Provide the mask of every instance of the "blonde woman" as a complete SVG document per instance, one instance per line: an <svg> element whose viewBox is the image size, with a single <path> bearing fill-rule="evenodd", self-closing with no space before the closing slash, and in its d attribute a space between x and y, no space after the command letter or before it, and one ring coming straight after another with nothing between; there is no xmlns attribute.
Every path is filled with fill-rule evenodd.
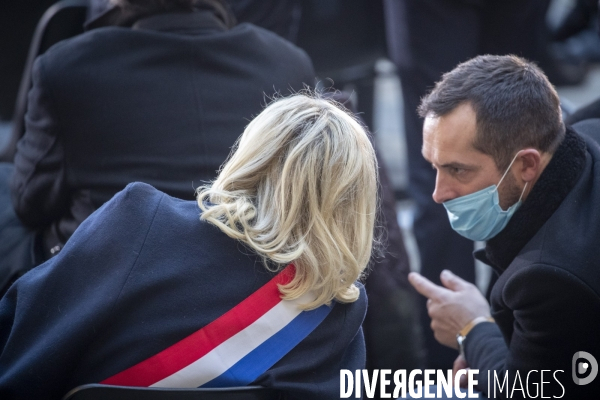
<svg viewBox="0 0 600 400"><path fill-rule="evenodd" d="M300 94L274 101L248 125L215 182L198 189L198 202L188 202L172 198L143 183L131 184L84 222L59 255L20 278L0 301L0 395L4 398L60 398L71 388L88 383L134 386L180 387L208 387L258 385L276 388L292 399L334 399L340 394L340 369L364 369L365 353L361 327L367 304L363 286L355 281L362 276L371 256L377 201L377 166L373 148L363 127L349 114L325 99Z"/></svg>

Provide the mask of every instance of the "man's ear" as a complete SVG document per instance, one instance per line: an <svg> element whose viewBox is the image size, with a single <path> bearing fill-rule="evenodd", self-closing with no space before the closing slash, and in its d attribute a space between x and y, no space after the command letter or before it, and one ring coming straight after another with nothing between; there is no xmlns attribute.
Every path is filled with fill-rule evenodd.
<svg viewBox="0 0 600 400"><path fill-rule="evenodd" d="M529 148L521 151L518 156L517 160L519 169L516 171L518 176L525 182L532 182L538 177L541 172L542 168L542 155L538 149Z"/></svg>

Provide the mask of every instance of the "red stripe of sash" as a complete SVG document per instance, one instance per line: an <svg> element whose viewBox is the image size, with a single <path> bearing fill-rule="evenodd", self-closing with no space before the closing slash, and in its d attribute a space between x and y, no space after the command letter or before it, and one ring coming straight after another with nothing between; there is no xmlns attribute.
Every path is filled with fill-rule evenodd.
<svg viewBox="0 0 600 400"><path fill-rule="evenodd" d="M194 333L153 356L101 382L103 384L114 385L147 387L171 375L194 362L205 355L225 341L250 325L281 301L281 296L277 284L285 285L293 279L295 272L294 266L290 264L267 283L240 303L220 317Z"/></svg>

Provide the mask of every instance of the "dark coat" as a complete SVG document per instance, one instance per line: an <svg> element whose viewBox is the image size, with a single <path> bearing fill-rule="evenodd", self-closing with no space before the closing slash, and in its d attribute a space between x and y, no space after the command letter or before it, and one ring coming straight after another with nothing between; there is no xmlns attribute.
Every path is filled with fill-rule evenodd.
<svg viewBox="0 0 600 400"><path fill-rule="evenodd" d="M600 398L600 377L586 386L577 386L572 379L572 363L575 352L586 351L600 361L600 147L598 143L569 129L565 138L525 201L502 232L488 242L485 251L477 252L477 257L491 265L501 274L491 293L491 312L497 324L483 323L476 326L465 339L465 355L470 368L479 369L479 388L485 392L493 388L494 370L502 382L505 371L509 372L508 384L511 392L518 370L522 385L517 384L517 389L526 387L527 374L532 370L529 380L529 395L534 397L541 381L541 370L551 370L544 375L544 396L553 396L566 399L587 399ZM515 391L510 398L522 398L522 391ZM508 398L506 389L501 396L497 387L497 398ZM488 370L492 381L488 382Z"/></svg>
<svg viewBox="0 0 600 400"><path fill-rule="evenodd" d="M210 224L199 220L200 211L195 201L184 201L170 197L145 184L137 183L129 186L98 210L83 223L58 255L20 278L0 301L0 399L59 399L75 386L102 381L163 350L213 321L270 280L275 275L267 271L257 255ZM367 306L364 288L360 285L360 297L355 303L333 305L331 312L319 326L286 355L252 383L285 391L293 399L339 399L340 369L364 369L365 352L361 326Z"/></svg>
<svg viewBox="0 0 600 400"><path fill-rule="evenodd" d="M299 19L302 13L300 5L300 0L226 0L230 7L238 22L248 22L264 28L276 33L282 37L294 42L297 35Z"/></svg>
<svg viewBox="0 0 600 400"><path fill-rule="evenodd" d="M157 15L138 20L132 28L110 27L98 28L58 44L37 59L33 71L33 87L29 95L25 135L19 143L15 163L16 170L11 187L15 211L25 224L36 229L45 228L47 249L65 242L82 220L132 181L146 182L175 197L191 200L200 181L213 179L238 136L274 93L302 89L304 84L313 84L314 74L310 59L303 51L272 33L249 24L241 24L229 30L209 11Z"/></svg>

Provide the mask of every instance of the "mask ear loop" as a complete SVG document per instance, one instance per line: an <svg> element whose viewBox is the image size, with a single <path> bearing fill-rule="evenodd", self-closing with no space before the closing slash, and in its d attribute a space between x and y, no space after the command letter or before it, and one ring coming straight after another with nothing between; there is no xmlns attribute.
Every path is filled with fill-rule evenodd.
<svg viewBox="0 0 600 400"><path fill-rule="evenodd" d="M517 152L513 159L506 170L502 177L496 186L497 187L493 190L497 190L503 180L512 166L514 162L519 154L519 152Z"/></svg>
<svg viewBox="0 0 600 400"><path fill-rule="evenodd" d="M520 202L523 196L525 191L528 184L528 182L526 182L524 188L518 201L519 202Z"/></svg>

